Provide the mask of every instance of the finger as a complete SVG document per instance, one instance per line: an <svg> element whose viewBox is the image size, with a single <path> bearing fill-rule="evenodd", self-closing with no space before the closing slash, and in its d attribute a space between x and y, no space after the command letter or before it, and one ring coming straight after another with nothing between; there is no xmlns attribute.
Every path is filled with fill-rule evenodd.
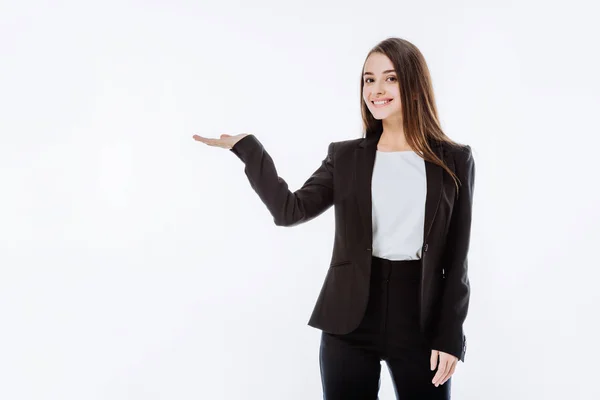
<svg viewBox="0 0 600 400"><path fill-rule="evenodd" d="M437 364L439 351L435 350L432 350L431 356L430 359L430 367L431 371L435 370Z"/></svg>
<svg viewBox="0 0 600 400"><path fill-rule="evenodd" d="M441 385L443 384L449 375L449 373L451 369L451 365L449 361L447 362L446 363L445 371L444 373L440 378L437 383L436 386Z"/></svg>
<svg viewBox="0 0 600 400"><path fill-rule="evenodd" d="M455 362L452 362L450 368L448 372L444 378L441 383L442 384L446 383L454 373L456 369L457 363L457 361L453 361Z"/></svg>
<svg viewBox="0 0 600 400"><path fill-rule="evenodd" d="M225 147L221 139L206 138L198 135L194 135L193 138L198 141L202 142L208 145L218 147Z"/></svg>
<svg viewBox="0 0 600 400"><path fill-rule="evenodd" d="M439 383L441 385L447 381L452 374L453 372L453 367L455 366L454 357L446 356L445 358L446 370L445 374L440 378Z"/></svg>
<svg viewBox="0 0 600 400"><path fill-rule="evenodd" d="M436 386L438 386L441 379L446 373L447 369L447 364L444 360L442 358L438 366L438 370L436 374L432 380L432 383Z"/></svg>
<svg viewBox="0 0 600 400"><path fill-rule="evenodd" d="M197 135L193 135L193 139L197 141L205 142L205 141L209 139L207 138L206 138L196 134Z"/></svg>

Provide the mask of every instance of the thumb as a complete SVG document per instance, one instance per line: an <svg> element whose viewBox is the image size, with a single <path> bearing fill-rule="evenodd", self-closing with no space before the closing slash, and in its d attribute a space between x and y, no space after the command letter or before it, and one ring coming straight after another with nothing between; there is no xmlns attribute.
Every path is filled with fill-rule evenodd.
<svg viewBox="0 0 600 400"><path fill-rule="evenodd" d="M438 362L439 351L435 350L432 350L432 353L430 359L430 367L432 371L435 370L436 367Z"/></svg>
<svg viewBox="0 0 600 400"><path fill-rule="evenodd" d="M220 137L223 138L227 137L231 137L231 135L225 134L221 134Z"/></svg>

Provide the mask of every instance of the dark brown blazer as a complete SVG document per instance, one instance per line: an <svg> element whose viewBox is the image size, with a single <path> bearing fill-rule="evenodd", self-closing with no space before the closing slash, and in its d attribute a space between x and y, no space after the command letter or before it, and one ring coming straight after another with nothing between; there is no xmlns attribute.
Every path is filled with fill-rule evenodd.
<svg viewBox="0 0 600 400"><path fill-rule="evenodd" d="M279 177L272 159L255 135L248 135L240 140L230 149L245 165L245 173L251 186L269 210L277 226L292 226L309 221L334 205L335 233L332 255L326 277L308 324L329 333L340 334L348 333L358 326L364 314L368 302L372 251L371 179L379 136L334 142L329 144L327 155L320 166L297 191L290 191L285 180ZM426 161L427 190L422 255L422 268L420 314L421 331L432 342L432 348L454 355L464 362L467 341L462 328L468 310L470 291L467 256L469 247L475 168L470 146L455 147L449 144L430 140L431 147L458 177L462 184L458 193L452 178L444 169L433 163Z"/></svg>

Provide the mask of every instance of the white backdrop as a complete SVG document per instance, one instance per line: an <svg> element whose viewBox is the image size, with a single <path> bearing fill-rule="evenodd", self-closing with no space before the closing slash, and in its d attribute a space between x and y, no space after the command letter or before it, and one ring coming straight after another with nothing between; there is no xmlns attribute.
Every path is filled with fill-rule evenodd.
<svg viewBox="0 0 600 400"><path fill-rule="evenodd" d="M465 363L459 363L452 382L453 399L598 399L598 305L600 218L598 178L600 62L595 38L600 34L593 2L499 1L352 2L198 1L19 1L0 1L0 398L10 400L321 399L318 353L320 331L306 325L327 270L333 242L333 209L307 224L292 228L278 227L245 178L242 164L233 153L194 141L192 135L255 133L273 158L280 175L295 191L322 162L329 142L361 137L359 84L362 64L370 48L390 35L412 41L422 51L430 67L443 128L451 138L472 146L476 167L473 225L469 260L472 296L465 328L469 343ZM394 399L389 371L383 363L380 399Z"/></svg>

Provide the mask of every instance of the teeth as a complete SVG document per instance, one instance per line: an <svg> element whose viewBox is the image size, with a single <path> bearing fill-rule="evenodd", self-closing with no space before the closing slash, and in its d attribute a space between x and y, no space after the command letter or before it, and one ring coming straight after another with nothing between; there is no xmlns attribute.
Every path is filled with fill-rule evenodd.
<svg viewBox="0 0 600 400"><path fill-rule="evenodd" d="M374 104L377 105L381 105L389 103L389 100L385 100L387 101L375 101Z"/></svg>

